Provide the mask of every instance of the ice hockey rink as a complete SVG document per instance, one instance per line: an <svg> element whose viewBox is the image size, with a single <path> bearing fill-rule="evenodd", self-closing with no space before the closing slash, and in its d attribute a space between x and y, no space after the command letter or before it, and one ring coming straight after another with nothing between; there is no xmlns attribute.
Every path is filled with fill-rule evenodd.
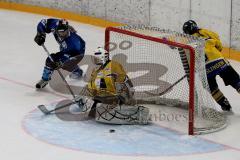
<svg viewBox="0 0 240 160"><path fill-rule="evenodd" d="M154 125L138 126L113 126L98 124L94 121L76 122L64 122L53 116L43 116L41 112L37 110L37 106L41 104L51 104L63 99L72 97L66 94L62 94L52 90L49 86L41 91L36 91L35 84L41 76L46 54L42 48L35 44L33 40L36 33L36 25L45 16L0 9L0 15L1 22L0 29L0 60L1 64L0 71L0 103L1 107L0 112L0 136L0 159L15 160L41 160L45 159L58 160L75 160L79 159L108 160L112 159L117 160L127 159L131 160L135 159L154 160L194 160L210 160L214 159L223 160L240 160L240 143L239 139L240 123L240 96L233 88L224 86L223 81L218 78L220 88L229 100L233 108L234 114L228 116L228 126L224 130L210 134L194 136L189 136L184 133L180 133L168 128ZM79 23L70 21L79 34L85 39L87 45L86 50L86 54L91 54L96 47L104 45L104 28ZM53 36L49 35L45 44L51 52L58 52L58 46L53 37ZM230 61L232 65L240 74L240 63L232 60ZM108 129L115 129L115 133L110 133Z"/></svg>

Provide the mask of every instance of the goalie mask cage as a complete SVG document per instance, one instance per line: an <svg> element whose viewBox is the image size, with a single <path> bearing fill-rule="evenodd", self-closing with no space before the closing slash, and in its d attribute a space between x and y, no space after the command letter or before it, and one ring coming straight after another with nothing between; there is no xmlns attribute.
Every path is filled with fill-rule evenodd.
<svg viewBox="0 0 240 160"><path fill-rule="evenodd" d="M132 81L134 86L135 92L134 97L137 101L138 104L154 104L149 107L151 111L151 106L155 106L158 110L155 109L155 112L169 109L168 114L172 112L180 114L181 112L186 114L187 124L185 121L186 132L191 135L214 132L226 127L226 116L220 112L219 108L213 99L209 91L205 69L204 40L198 38L173 31L161 29L153 27L139 25L135 26L130 26L110 27L106 28L105 35L105 49L110 52L110 57L113 60L118 61L123 67ZM179 128L180 124L175 124L173 129Z"/></svg>

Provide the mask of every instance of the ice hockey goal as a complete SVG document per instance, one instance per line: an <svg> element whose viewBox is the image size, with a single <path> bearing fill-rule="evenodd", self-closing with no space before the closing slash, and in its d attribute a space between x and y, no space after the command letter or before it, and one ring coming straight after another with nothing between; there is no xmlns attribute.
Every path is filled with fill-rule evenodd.
<svg viewBox="0 0 240 160"><path fill-rule="evenodd" d="M216 131L226 127L226 116L220 112L216 104L209 93L209 92L205 69L204 40L173 31L161 29L153 27L138 25L136 26L132 26L110 27L106 29L105 36L105 47L110 53L111 58L121 63L128 74L134 85L135 91L135 99L137 99L139 103L149 104L151 103L155 105L155 111L159 110L160 111L164 110L168 114L175 111L178 114L183 113L182 117L186 117L187 121L186 125L188 134L192 135L195 134L207 133ZM173 127L174 130L179 127L179 125L175 120ZM165 110L169 107L168 111Z"/></svg>

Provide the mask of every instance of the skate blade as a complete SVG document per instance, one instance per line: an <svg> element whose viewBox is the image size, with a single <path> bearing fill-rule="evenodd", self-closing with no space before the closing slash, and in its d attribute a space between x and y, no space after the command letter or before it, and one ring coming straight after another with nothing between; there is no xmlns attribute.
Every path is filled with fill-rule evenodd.
<svg viewBox="0 0 240 160"><path fill-rule="evenodd" d="M231 109L230 111L222 111L223 114L228 116L233 115L234 115L234 113Z"/></svg>

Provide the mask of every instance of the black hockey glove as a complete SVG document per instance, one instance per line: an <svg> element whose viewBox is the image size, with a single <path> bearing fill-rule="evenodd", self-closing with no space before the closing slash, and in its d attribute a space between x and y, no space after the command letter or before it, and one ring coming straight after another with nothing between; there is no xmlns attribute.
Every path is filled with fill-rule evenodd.
<svg viewBox="0 0 240 160"><path fill-rule="evenodd" d="M59 61L60 62L54 62L52 63L52 67L54 70L58 70L58 69L62 68L63 64L63 63Z"/></svg>
<svg viewBox="0 0 240 160"><path fill-rule="evenodd" d="M34 39L34 40L39 46L43 45L45 41L46 35L45 33L37 33L37 34Z"/></svg>

